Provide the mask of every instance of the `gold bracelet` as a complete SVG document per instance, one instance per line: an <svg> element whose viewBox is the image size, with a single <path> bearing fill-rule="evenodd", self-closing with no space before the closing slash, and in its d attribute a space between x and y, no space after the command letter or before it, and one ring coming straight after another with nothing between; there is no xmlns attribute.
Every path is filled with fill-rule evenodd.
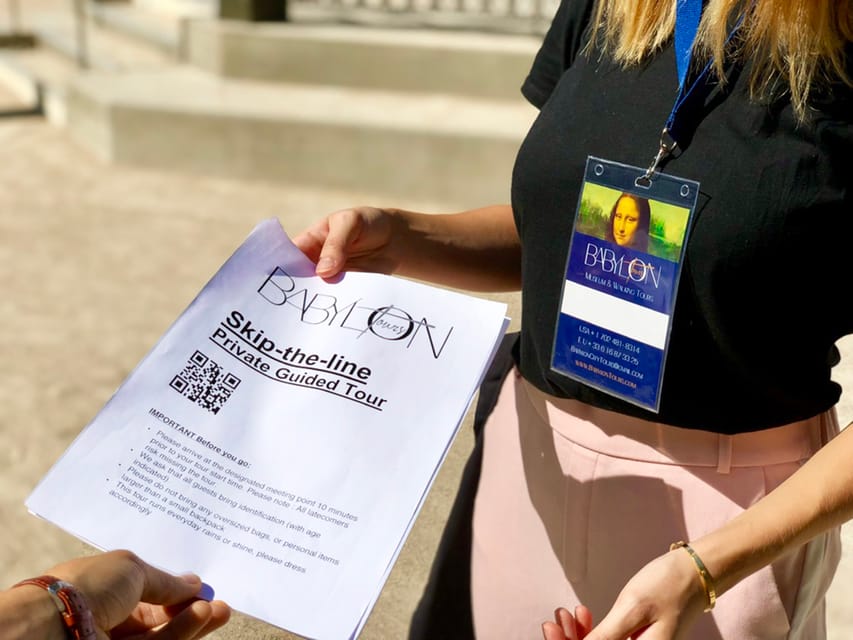
<svg viewBox="0 0 853 640"><path fill-rule="evenodd" d="M707 568L699 557L689 544L683 541L679 541L670 545L670 551L682 548L689 554L694 563L707 599L707 605L703 611L709 612L714 608L716 600L716 593L713 578Z"/></svg>

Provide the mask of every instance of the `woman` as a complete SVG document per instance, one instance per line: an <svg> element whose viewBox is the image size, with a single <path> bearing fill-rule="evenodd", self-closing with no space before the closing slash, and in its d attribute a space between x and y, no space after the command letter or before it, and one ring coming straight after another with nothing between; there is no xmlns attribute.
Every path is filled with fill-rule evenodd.
<svg viewBox="0 0 853 640"><path fill-rule="evenodd" d="M612 207L606 232L605 239L616 244L643 252L648 252L648 240L650 224L650 207L648 199L624 192L617 200Z"/></svg>
<svg viewBox="0 0 853 640"><path fill-rule="evenodd" d="M460 612L444 631L418 626L412 634L437 637L534 638L556 605L587 605L597 624L587 639L625 640L643 631L643 640L819 640L825 637L824 596L839 559L838 526L853 516L853 429L838 433L834 410L841 389L830 378L837 338L853 332L853 319L836 300L846 288L847 238L853 231L851 177L846 163L853 150L853 101L846 56L853 40L853 10L850 2L709 0L703 12L685 85L689 88L707 60L712 76L690 97L675 153L661 138L662 120L672 111L678 66L673 41L676 3L645 0L563 0L521 92L541 110L519 152L513 176L512 203L445 216L363 207L334 213L295 239L325 278L347 269L391 272L473 290L523 289L523 310L515 373L508 376L485 432L473 520L446 534L442 548L456 549L450 538L470 527L471 622ZM654 169L701 184L689 232L668 344L657 414L552 371L551 359L575 211L590 156L643 168L659 148L661 161ZM418 619L441 623L447 609L438 592ZM435 584L453 584L440 558L432 576ZM841 231L825 238L826 224Z"/></svg>

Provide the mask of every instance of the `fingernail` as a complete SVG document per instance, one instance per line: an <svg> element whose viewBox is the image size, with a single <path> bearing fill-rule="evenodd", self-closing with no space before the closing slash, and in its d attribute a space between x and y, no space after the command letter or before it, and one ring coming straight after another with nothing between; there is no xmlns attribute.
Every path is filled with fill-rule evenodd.
<svg viewBox="0 0 853 640"><path fill-rule="evenodd" d="M323 272L332 270L335 266L335 262L332 258L328 257L322 257L318 262L316 268L316 272Z"/></svg>
<svg viewBox="0 0 853 640"><path fill-rule="evenodd" d="M195 615L203 620L208 619L212 612L212 608L210 606L208 602L196 600L189 607Z"/></svg>
<svg viewBox="0 0 853 640"><path fill-rule="evenodd" d="M214 599L215 593L213 587L203 582L201 589L196 597L203 600L210 601Z"/></svg>
<svg viewBox="0 0 853 640"><path fill-rule="evenodd" d="M180 576L182 580L189 584L194 585L198 584L202 581L199 576L195 574L187 574Z"/></svg>

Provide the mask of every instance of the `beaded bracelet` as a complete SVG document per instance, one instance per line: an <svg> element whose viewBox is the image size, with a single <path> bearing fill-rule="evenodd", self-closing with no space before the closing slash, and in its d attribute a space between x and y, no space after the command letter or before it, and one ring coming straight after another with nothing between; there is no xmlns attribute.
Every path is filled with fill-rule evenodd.
<svg viewBox="0 0 853 640"><path fill-rule="evenodd" d="M713 579L710 573L700 558L688 543L681 540L670 545L670 551L682 548L689 554L694 563L707 599L707 604L704 611L709 612L714 608L716 600L716 592Z"/></svg>
<svg viewBox="0 0 853 640"><path fill-rule="evenodd" d="M32 585L40 587L46 590L58 608L67 635L70 640L97 640L97 634L93 616L81 592L71 584L49 575L45 575L24 580L14 585L12 588L27 585Z"/></svg>

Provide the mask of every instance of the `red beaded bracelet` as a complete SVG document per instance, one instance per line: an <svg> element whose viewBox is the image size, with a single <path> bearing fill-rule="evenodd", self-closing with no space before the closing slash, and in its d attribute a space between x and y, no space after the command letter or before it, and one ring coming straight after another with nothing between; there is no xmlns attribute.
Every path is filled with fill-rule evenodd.
<svg viewBox="0 0 853 640"><path fill-rule="evenodd" d="M82 594L71 584L49 575L38 577L27 579L15 584L13 588L26 585L32 585L40 587L47 591L59 610L69 640L98 640L93 616Z"/></svg>

